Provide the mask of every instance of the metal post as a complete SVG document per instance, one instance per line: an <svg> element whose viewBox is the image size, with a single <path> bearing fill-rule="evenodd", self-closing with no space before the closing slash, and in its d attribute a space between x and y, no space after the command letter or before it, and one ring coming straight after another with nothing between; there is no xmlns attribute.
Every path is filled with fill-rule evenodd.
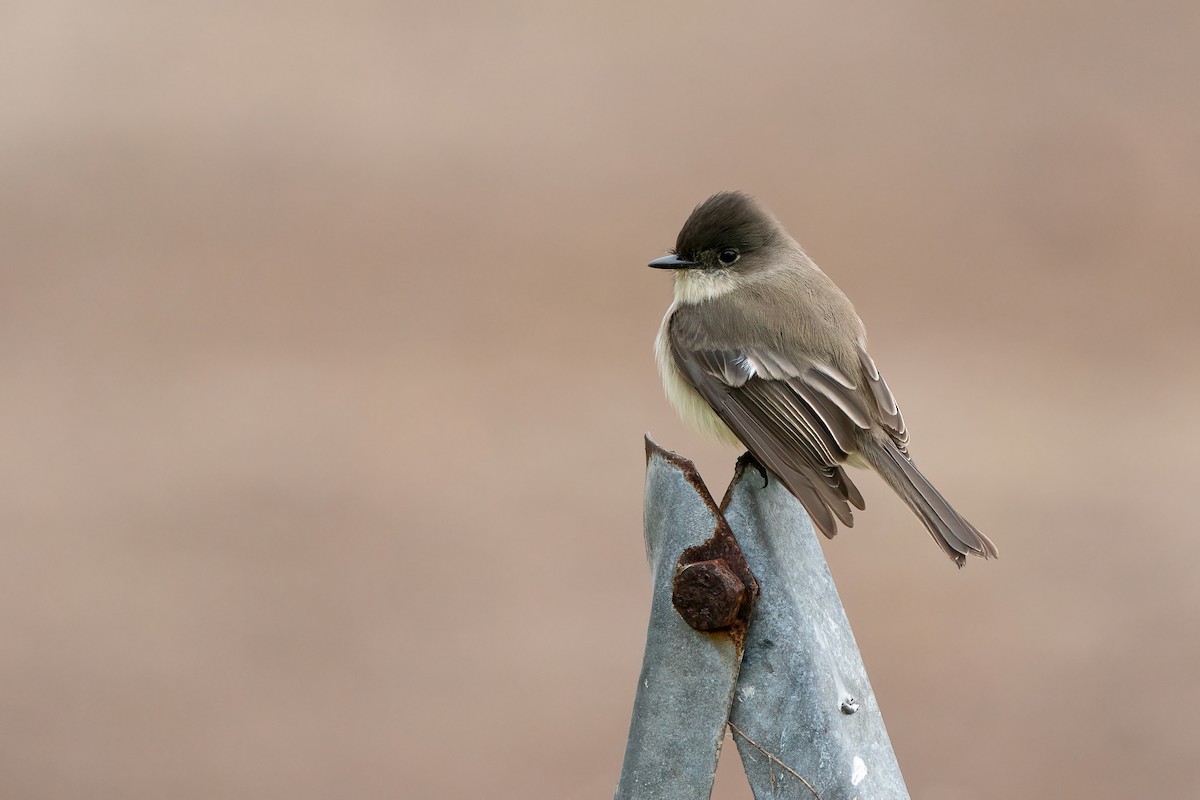
<svg viewBox="0 0 1200 800"><path fill-rule="evenodd" d="M710 797L717 763L731 704L743 648L728 632L702 633L692 629L672 606L673 584L680 556L688 549L703 544L718 527L721 515L691 463L657 447L647 438L647 465L644 512L645 545L653 581L653 595L642 670L639 679L624 762L615 797L619 800L700 800Z"/></svg>
<svg viewBox="0 0 1200 800"><path fill-rule="evenodd" d="M747 632L747 644L730 721L755 798L794 798L907 800L908 794L873 691L817 536L804 508L776 479L765 479L755 468L741 469L731 485L723 511L760 586L761 596Z"/></svg>
<svg viewBox="0 0 1200 800"><path fill-rule="evenodd" d="M660 448L647 438L647 473L644 515L647 553L655 586L646 648L617 798L708 799L726 723L733 731L755 798L904 799L908 796L863 664L811 522L801 505L776 480L768 479L743 457L720 509L715 505L691 463Z"/></svg>

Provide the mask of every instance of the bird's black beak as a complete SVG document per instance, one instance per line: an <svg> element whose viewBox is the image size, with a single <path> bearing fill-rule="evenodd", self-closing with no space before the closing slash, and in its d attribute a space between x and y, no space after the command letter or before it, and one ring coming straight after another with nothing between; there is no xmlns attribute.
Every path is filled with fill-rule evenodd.
<svg viewBox="0 0 1200 800"><path fill-rule="evenodd" d="M672 254L653 260L647 264L649 267L659 269L685 269L699 266L699 262L689 261L681 258L677 255Z"/></svg>

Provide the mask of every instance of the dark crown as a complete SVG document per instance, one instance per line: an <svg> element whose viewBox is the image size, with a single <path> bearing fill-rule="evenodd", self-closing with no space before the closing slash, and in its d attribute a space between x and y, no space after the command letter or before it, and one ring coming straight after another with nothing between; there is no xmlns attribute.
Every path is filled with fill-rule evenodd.
<svg viewBox="0 0 1200 800"><path fill-rule="evenodd" d="M696 207L679 232L674 253L692 260L703 252L731 247L744 253L770 244L778 238L777 227L772 218L762 210L751 196L741 192L728 191L717 193Z"/></svg>

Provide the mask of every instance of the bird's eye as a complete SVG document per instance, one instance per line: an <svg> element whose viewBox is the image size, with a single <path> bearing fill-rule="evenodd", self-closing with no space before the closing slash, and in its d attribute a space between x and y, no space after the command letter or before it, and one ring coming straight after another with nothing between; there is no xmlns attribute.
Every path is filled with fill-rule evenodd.
<svg viewBox="0 0 1200 800"><path fill-rule="evenodd" d="M736 249L725 249L719 254L718 258L721 263L726 265L730 265L737 261L740 255Z"/></svg>

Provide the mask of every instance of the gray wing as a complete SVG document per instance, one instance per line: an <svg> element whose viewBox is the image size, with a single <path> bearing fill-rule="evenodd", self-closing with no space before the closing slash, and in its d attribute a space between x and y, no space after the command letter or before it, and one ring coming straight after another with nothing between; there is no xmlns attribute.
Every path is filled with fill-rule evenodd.
<svg viewBox="0 0 1200 800"><path fill-rule="evenodd" d="M908 433L896 401L875 363L861 343L858 347L859 358L870 389L879 413L878 420L901 452L907 453Z"/></svg>
<svg viewBox="0 0 1200 800"><path fill-rule="evenodd" d="M684 324L669 326L671 348L680 371L764 467L774 473L805 506L817 527L829 538L837 532L835 518L850 528L853 524L851 505L863 510L864 500L842 466L857 449L858 432L870 429L872 414L850 378L831 366L794 356L786 357L766 347L731 348L714 340L694 315Z"/></svg>

